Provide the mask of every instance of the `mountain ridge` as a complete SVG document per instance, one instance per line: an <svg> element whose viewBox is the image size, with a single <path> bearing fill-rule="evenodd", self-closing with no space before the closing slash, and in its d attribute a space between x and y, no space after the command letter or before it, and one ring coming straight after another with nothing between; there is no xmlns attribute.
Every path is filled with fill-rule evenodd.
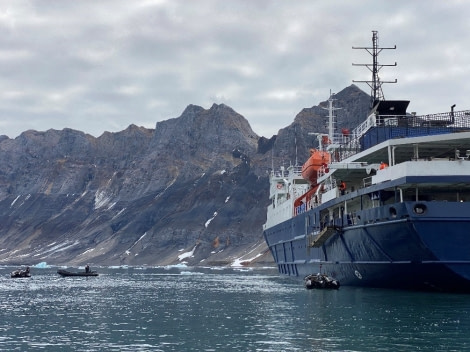
<svg viewBox="0 0 470 352"><path fill-rule="evenodd" d="M106 132L97 137L71 129L24 132L14 139L0 137L0 161L4 167L0 172L0 250L0 263L5 264L45 262L56 265L166 265L184 263L188 265L228 265L235 262L272 261L263 240L262 225L265 221L269 184L268 176L271 166L306 159L309 147L315 142L309 132L325 132L325 111L319 107L326 102L321 102L318 107L304 108L291 124L269 139L257 135L244 117L225 104L214 104L208 109L189 104L180 116L156 123L155 130L131 125L121 132ZM358 114L369 101L369 96L353 85L336 94L338 107L347 107L347 113ZM345 114L338 112L338 126L347 126L349 121Z"/></svg>

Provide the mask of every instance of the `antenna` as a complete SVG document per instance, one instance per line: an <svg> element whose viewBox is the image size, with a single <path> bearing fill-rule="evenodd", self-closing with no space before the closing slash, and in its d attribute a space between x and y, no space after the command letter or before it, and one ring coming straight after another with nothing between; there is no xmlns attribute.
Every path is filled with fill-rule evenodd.
<svg viewBox="0 0 470 352"><path fill-rule="evenodd" d="M368 68L372 73L372 81L359 81L353 80L354 83L367 83L371 89L371 108L373 108L377 102L381 100L385 100L382 89L382 83L397 83L397 80L391 81L381 81L378 74L381 68L385 66L397 66L397 63L391 64L378 64L378 56L382 50L387 49L396 49L396 45L393 47L388 47L380 48L378 45L378 31L372 31L373 34L372 39L372 47L351 47L354 49L364 49L372 55L373 59L372 65L368 64L351 64L354 66L364 66Z"/></svg>
<svg viewBox="0 0 470 352"><path fill-rule="evenodd" d="M296 125L294 128L294 135L295 151L295 166L298 166L298 152L297 147L296 130Z"/></svg>
<svg viewBox="0 0 470 352"><path fill-rule="evenodd" d="M274 168L274 143L271 150L271 151L272 167L271 169L273 172Z"/></svg>
<svg viewBox="0 0 470 352"><path fill-rule="evenodd" d="M342 109L333 107L335 93L332 93L330 89L330 95L328 101L328 108L321 107L329 111L328 118L328 134L320 133L309 133L309 135L313 135L317 137L319 145L320 150L326 150L335 149L339 147L336 143L338 142L335 136L335 120L336 116L334 115L334 111Z"/></svg>
<svg viewBox="0 0 470 352"><path fill-rule="evenodd" d="M329 120L328 131L328 136L330 143L333 143L334 139L335 123L336 123L335 118L334 111L342 109L333 107L333 103L335 99L334 100L335 93L332 93L330 89L330 96L328 100L328 108L326 108L329 112L328 116Z"/></svg>

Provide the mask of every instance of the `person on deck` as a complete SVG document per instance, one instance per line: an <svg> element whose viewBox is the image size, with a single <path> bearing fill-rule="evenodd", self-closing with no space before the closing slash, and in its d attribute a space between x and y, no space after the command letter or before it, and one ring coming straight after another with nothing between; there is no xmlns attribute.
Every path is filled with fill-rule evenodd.
<svg viewBox="0 0 470 352"><path fill-rule="evenodd" d="M88 264L87 264L85 268L85 272L88 273L90 272L90 268Z"/></svg>
<svg viewBox="0 0 470 352"><path fill-rule="evenodd" d="M346 188L346 184L342 179L339 186L339 189L341 193L341 195L344 195L345 193Z"/></svg>

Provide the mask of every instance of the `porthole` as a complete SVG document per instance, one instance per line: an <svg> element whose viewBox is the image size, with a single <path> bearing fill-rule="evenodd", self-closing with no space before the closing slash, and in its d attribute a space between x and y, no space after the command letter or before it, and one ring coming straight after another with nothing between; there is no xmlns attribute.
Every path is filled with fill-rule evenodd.
<svg viewBox="0 0 470 352"><path fill-rule="evenodd" d="M413 208L414 213L418 215L422 215L426 212L427 208L424 204L415 204Z"/></svg>

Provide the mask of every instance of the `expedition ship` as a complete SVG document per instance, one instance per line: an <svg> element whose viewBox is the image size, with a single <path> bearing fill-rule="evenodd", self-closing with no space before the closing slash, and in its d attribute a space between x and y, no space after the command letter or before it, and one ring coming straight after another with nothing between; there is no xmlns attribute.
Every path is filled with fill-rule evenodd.
<svg viewBox="0 0 470 352"><path fill-rule="evenodd" d="M382 99L378 72L377 55L383 48L378 47L377 32L373 31L372 48L363 48L373 55L371 94L374 104L364 122L351 131L336 132L334 128L334 94L329 99L329 133L318 137L318 149L310 149L311 156L303 166L293 166L270 172L270 203L264 228L264 237L281 274L302 278L313 273L324 273L339 280L342 285L462 292L470 292L470 111L454 111L455 105L451 107L449 112L422 116L407 113L408 101Z"/></svg>

